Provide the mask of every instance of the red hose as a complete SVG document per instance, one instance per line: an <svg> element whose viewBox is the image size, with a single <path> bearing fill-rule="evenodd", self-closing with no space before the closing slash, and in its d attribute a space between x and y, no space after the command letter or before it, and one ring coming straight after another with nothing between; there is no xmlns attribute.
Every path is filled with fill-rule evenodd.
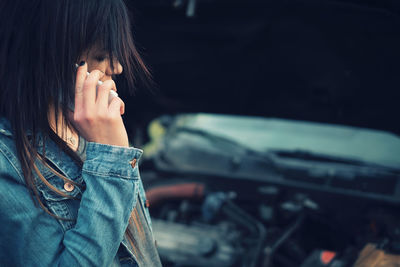
<svg viewBox="0 0 400 267"><path fill-rule="evenodd" d="M201 199L204 195L204 188L205 188L204 184L198 183L181 183L183 184L178 184L158 186L150 189L146 191L146 196L151 206L156 205L166 200L175 199Z"/></svg>

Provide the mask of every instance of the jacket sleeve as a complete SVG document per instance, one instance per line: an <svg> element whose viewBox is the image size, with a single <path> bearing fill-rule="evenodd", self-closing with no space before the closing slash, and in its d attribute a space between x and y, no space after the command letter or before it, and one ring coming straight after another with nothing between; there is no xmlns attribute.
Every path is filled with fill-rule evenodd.
<svg viewBox="0 0 400 267"><path fill-rule="evenodd" d="M75 226L65 232L58 221L34 205L25 186L5 177L0 177L0 184L1 192L13 192L1 197L0 212L1 234L0 255L0 262L17 266L110 266L115 257L128 223L129 217L137 200L140 180L139 179L138 167L131 164L132 160L140 158L142 151L135 148L125 148L88 142L85 161L82 170L82 177L87 186L81 198Z"/></svg>

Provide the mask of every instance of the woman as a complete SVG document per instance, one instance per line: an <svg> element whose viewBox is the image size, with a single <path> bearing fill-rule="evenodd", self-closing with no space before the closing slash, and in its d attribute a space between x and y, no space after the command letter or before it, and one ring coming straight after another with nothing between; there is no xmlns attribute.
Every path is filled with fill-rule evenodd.
<svg viewBox="0 0 400 267"><path fill-rule="evenodd" d="M121 116L124 112L124 102L118 97L108 100L110 90L117 90L112 76L123 73L130 84L139 79L145 80L149 75L133 44L127 12L122 0L8 0L0 2L0 116L0 266L161 266L154 242L144 192L137 165L143 151L129 146L128 138ZM98 86L98 81L104 82Z"/></svg>

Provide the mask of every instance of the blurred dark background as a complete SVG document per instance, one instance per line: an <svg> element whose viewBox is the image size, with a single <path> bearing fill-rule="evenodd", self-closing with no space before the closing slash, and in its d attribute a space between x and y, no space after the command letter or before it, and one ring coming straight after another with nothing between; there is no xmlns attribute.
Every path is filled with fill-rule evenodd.
<svg viewBox="0 0 400 267"><path fill-rule="evenodd" d="M157 0L126 0L127 4L132 12L134 37L139 48L152 71L157 86L151 90L140 88L133 97L124 96L128 108L126 118L129 131L145 127L150 120L162 114L173 114L183 112L208 112L284 118L340 124L379 129L400 134L399 114L400 64L400 3L396 0L336 0L197 0L194 13L188 15L188 1Z"/></svg>
<svg viewBox="0 0 400 267"><path fill-rule="evenodd" d="M150 145L146 133L149 122L160 115L201 112L269 117L337 124L383 130L400 135L399 113L400 85L400 0L125 0L132 12L134 36L138 47L153 73L156 86L147 89L140 86L133 97L119 93L126 103L127 111L124 119L134 145L144 148L146 157L141 166L141 173L145 186L160 254L165 266L250 266L289 267L328 266L315 264L324 249L337 252L337 260L329 266L352 266L363 247L372 242L389 253L400 255L400 219L397 215L400 201L400 174L397 167L393 169L379 168L377 162L369 165L359 161L337 158L332 154L311 154L320 149L318 139L307 151L298 150L297 144L272 158L270 153L257 154L236 143L237 139L216 138L213 131L190 131L184 120L191 116L166 116L151 125L166 128L167 134L154 127ZM337 129L333 127L326 131L312 132L311 136L332 141L333 151L340 145L344 153L367 151L379 156L379 150L393 154L389 159L398 159L398 140L377 138L376 147L362 134L347 141L348 135L335 135ZM300 137L298 124L286 136L280 127L268 129L276 132L280 143ZM254 123L254 132L259 133L265 130ZM355 140L360 146L342 146ZM207 219L205 211L212 211L213 219ZM395 144L386 149L389 141Z"/></svg>

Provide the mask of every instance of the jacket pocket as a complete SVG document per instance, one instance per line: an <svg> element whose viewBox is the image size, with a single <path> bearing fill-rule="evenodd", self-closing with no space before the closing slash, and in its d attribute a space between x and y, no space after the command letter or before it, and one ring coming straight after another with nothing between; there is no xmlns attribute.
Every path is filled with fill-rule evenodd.
<svg viewBox="0 0 400 267"><path fill-rule="evenodd" d="M65 231L69 230L75 225L79 207L80 205L80 200L83 190L78 184L83 184L82 175L73 180L76 184L71 182L65 181L61 178L53 174L52 176L47 176L46 183L39 179L37 186L40 196L41 200L43 204L53 216L61 225Z"/></svg>
<svg viewBox="0 0 400 267"><path fill-rule="evenodd" d="M72 180L74 182L65 181L61 178L55 175L50 177L46 178L48 184L40 180L37 186L38 189L41 193L44 199L48 201L59 201L71 199L79 199L82 193L83 187L84 186L82 177L81 176L76 179Z"/></svg>

